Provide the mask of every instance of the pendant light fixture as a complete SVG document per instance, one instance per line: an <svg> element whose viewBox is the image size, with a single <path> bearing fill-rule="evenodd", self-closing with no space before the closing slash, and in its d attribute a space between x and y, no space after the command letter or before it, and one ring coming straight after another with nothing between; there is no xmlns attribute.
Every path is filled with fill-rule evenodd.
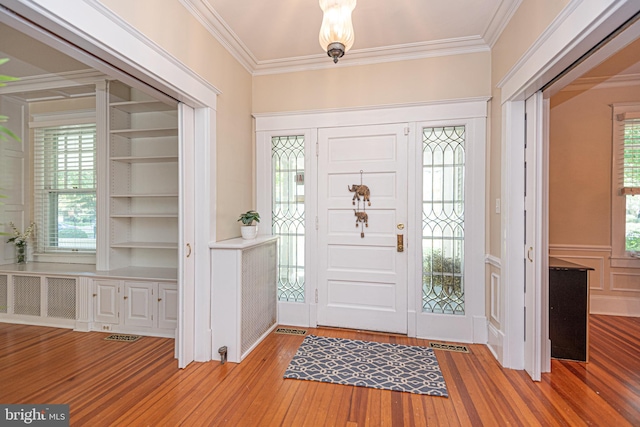
<svg viewBox="0 0 640 427"><path fill-rule="evenodd" d="M356 0L319 0L319 4L324 13L319 35L319 40L321 47L327 51L328 56L332 57L335 64L354 44L354 32L351 20L351 14L356 5Z"/></svg>

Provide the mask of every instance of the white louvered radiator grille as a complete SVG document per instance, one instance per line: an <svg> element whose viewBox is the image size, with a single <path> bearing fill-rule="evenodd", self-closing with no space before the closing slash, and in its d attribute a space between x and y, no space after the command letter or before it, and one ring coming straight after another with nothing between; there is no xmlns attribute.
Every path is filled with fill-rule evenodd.
<svg viewBox="0 0 640 427"><path fill-rule="evenodd" d="M76 319L76 279L70 278L47 278L47 317L67 319Z"/></svg>
<svg viewBox="0 0 640 427"><path fill-rule="evenodd" d="M17 276L13 276L13 289L14 313L21 315L40 316L41 310L41 297L40 286L41 282L40 277L28 276Z"/></svg>
<svg viewBox="0 0 640 427"><path fill-rule="evenodd" d="M0 313L7 313L8 307L8 275L0 275Z"/></svg>
<svg viewBox="0 0 640 427"><path fill-rule="evenodd" d="M0 313L6 313L19 315L36 316L43 318L76 320L76 279L72 278L17 275L0 275ZM14 309L9 313L9 304ZM8 287L10 282L12 287L10 293Z"/></svg>
<svg viewBox="0 0 640 427"><path fill-rule="evenodd" d="M242 279L241 288L242 292L241 313L242 324L241 329L241 354L245 354L277 321L277 247L276 240L244 250L242 258Z"/></svg>

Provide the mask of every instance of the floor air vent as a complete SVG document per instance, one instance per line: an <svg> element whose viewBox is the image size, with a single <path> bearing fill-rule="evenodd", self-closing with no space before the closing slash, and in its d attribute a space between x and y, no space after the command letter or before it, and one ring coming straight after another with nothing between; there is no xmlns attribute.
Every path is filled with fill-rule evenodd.
<svg viewBox="0 0 640 427"><path fill-rule="evenodd" d="M306 335L307 331L307 330L300 329L284 328L277 328L275 331L276 334L298 335Z"/></svg>
<svg viewBox="0 0 640 427"><path fill-rule="evenodd" d="M469 353L469 350L467 346L461 345L448 344L431 342L430 341L429 345L432 349L437 350L443 350L448 351L465 353Z"/></svg>
<svg viewBox="0 0 640 427"><path fill-rule="evenodd" d="M128 342L132 342L136 341L142 337L138 335L112 334L105 338L105 340L112 341Z"/></svg>

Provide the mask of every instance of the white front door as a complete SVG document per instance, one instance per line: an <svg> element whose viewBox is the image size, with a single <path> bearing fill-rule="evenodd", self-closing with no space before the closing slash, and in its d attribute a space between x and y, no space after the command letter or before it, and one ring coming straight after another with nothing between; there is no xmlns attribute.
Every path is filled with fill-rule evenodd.
<svg viewBox="0 0 640 427"><path fill-rule="evenodd" d="M407 333L407 253L398 251L397 234L403 235L405 249L407 244L407 160L408 138L405 124L393 124L320 129L318 133L318 260L317 325L402 333ZM368 186L370 205L361 196L359 201L354 199L353 184ZM356 210L367 214L367 222L357 222Z"/></svg>

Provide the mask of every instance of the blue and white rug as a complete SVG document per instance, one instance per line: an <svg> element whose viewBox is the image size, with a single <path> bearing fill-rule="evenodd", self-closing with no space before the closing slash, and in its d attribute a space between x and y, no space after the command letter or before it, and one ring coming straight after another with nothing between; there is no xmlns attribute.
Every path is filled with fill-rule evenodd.
<svg viewBox="0 0 640 427"><path fill-rule="evenodd" d="M305 338L284 375L287 378L316 381L422 394L448 397L446 385L433 350L427 347L423 347L315 336L310 335Z"/></svg>

